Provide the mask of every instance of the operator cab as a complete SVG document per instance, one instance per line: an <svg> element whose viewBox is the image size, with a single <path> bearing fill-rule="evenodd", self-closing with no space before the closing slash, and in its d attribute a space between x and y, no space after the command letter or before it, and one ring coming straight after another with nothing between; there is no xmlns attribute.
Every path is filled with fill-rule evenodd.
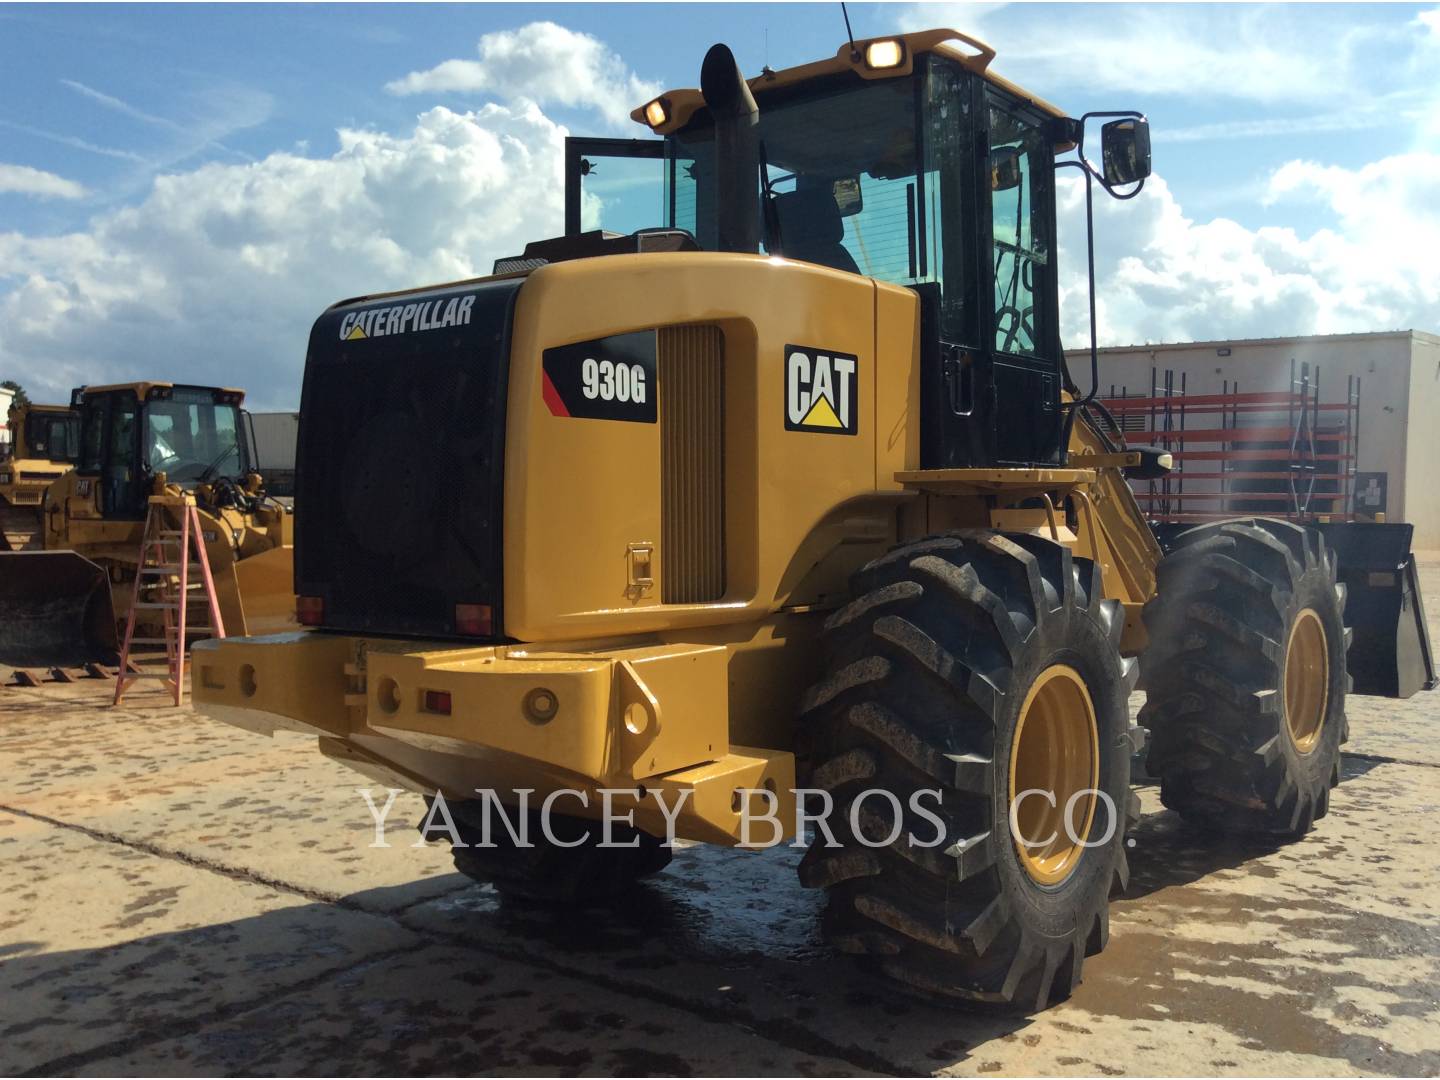
<svg viewBox="0 0 1440 1080"><path fill-rule="evenodd" d="M100 510L105 518L143 518L156 477L163 473L168 482L191 490L200 484L239 480L250 470L250 456L241 421L243 393L237 390L164 384L135 384L77 389L72 396L72 406L79 411L81 436L77 475L99 479Z"/></svg>
<svg viewBox="0 0 1440 1080"><path fill-rule="evenodd" d="M25 456L31 459L48 461L55 464L73 464L78 450L78 418L74 412L57 406L36 406L32 405L25 416L22 437Z"/></svg>
<svg viewBox="0 0 1440 1080"><path fill-rule="evenodd" d="M1083 140L1083 124L987 71L994 50L955 31L936 31L844 46L835 59L748 80L755 111L740 121L740 131L757 159L758 242L728 246L721 234L726 218L727 110L709 106L710 91L681 90L661 96L633 114L663 140L572 139L567 147L567 233L659 227L688 232L702 249L762 252L911 288L921 297L923 468L1047 464L1063 460L1062 389L1068 389L1058 322L1055 199L1056 158ZM1126 127L1106 125L1104 182L1129 183L1148 174L1148 135L1138 114Z"/></svg>

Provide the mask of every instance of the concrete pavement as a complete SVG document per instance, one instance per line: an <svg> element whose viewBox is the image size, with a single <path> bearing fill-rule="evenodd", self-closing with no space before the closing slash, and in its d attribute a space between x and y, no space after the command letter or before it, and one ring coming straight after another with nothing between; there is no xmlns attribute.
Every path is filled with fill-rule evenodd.
<svg viewBox="0 0 1440 1080"><path fill-rule="evenodd" d="M1281 847L1217 840L1181 824L1146 787L1129 894L1113 904L1110 948L1087 962L1083 987L1066 1003L1032 1018L1004 1018L937 1008L900 996L821 944L815 929L821 898L798 887L795 849L756 853L689 847L621 908L560 919L500 898L452 872L445 845L411 848L421 801L404 795L390 816L392 847L374 850L372 817L355 789L369 782L321 757L303 736L262 739L165 706L158 691L129 693L124 709L108 709L108 683L0 691L0 1073L173 1074L263 1073L906 1074L1440 1074L1440 891L1433 851L1440 801L1440 692L1401 703L1353 697L1345 774L1329 814L1303 842ZM1440 561L1423 567L1433 627L1440 626Z"/></svg>

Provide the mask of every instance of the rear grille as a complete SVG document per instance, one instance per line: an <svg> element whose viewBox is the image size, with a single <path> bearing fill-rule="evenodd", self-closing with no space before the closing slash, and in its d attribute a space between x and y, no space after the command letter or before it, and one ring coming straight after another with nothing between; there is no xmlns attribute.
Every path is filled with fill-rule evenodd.
<svg viewBox="0 0 1440 1080"><path fill-rule="evenodd" d="M661 597L664 604L705 603L721 599L725 591L724 448L724 338L718 327L699 325L661 328L658 339L662 494Z"/></svg>
<svg viewBox="0 0 1440 1080"><path fill-rule="evenodd" d="M519 280L450 287L437 292L331 308L312 329L303 393L296 470L296 584L298 594L322 600L325 628L413 636L469 636L456 623L456 605L490 605L497 636L501 631L503 448L511 311ZM424 311L439 319L462 300L466 317L452 325L396 331ZM377 308L393 316L360 322L355 314Z"/></svg>

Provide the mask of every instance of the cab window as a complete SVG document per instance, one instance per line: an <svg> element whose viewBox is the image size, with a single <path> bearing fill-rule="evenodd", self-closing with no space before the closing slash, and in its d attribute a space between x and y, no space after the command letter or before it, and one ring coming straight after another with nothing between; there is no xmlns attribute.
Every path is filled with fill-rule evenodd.
<svg viewBox="0 0 1440 1080"><path fill-rule="evenodd" d="M567 235L599 230L615 233L629 233L663 224L666 219L663 146L659 139L631 139L568 137L565 146L565 230Z"/></svg>
<svg viewBox="0 0 1440 1080"><path fill-rule="evenodd" d="M763 234L769 253L906 285L933 279L919 225L923 216L924 183L917 146L915 83L909 79L867 81L845 76L818 92L809 88L797 95L767 95L760 109L758 136L766 167L762 206L769 205ZM714 130L706 126L678 133L668 139L667 202L671 225L694 232L702 247L712 247Z"/></svg>
<svg viewBox="0 0 1440 1080"><path fill-rule="evenodd" d="M989 160L994 280L993 310L994 348L1001 353L1035 355L1041 350L1042 328L1037 325L1044 306L1037 304L1053 271L1053 249L1046 210L1049 191L1045 179L1051 171L1046 133L1040 119L992 95L989 107Z"/></svg>
<svg viewBox="0 0 1440 1080"><path fill-rule="evenodd" d="M90 399L84 405L82 415L82 442L79 469L84 472L98 473L102 470L104 463L106 421L110 402L108 395Z"/></svg>
<svg viewBox="0 0 1440 1080"><path fill-rule="evenodd" d="M204 481L217 476L233 477L242 474L246 467L239 434L238 406L218 403L210 391L176 387L168 396L150 401L146 410L145 463L152 473L165 472L172 482Z"/></svg>
<svg viewBox="0 0 1440 1080"><path fill-rule="evenodd" d="M50 421L49 426L49 436L47 440L49 458L53 461L63 461L67 459L69 454L67 422L61 417Z"/></svg>
<svg viewBox="0 0 1440 1080"><path fill-rule="evenodd" d="M138 480L137 463L139 404L133 393L113 394L109 403L108 435L104 439L106 451L101 477L102 510L109 516L142 514L144 510L144 495Z"/></svg>
<svg viewBox="0 0 1440 1080"><path fill-rule="evenodd" d="M30 416L27 428L27 440L32 456L55 462L68 462L74 452L72 441L73 421L67 416L59 416L52 414L40 414Z"/></svg>

